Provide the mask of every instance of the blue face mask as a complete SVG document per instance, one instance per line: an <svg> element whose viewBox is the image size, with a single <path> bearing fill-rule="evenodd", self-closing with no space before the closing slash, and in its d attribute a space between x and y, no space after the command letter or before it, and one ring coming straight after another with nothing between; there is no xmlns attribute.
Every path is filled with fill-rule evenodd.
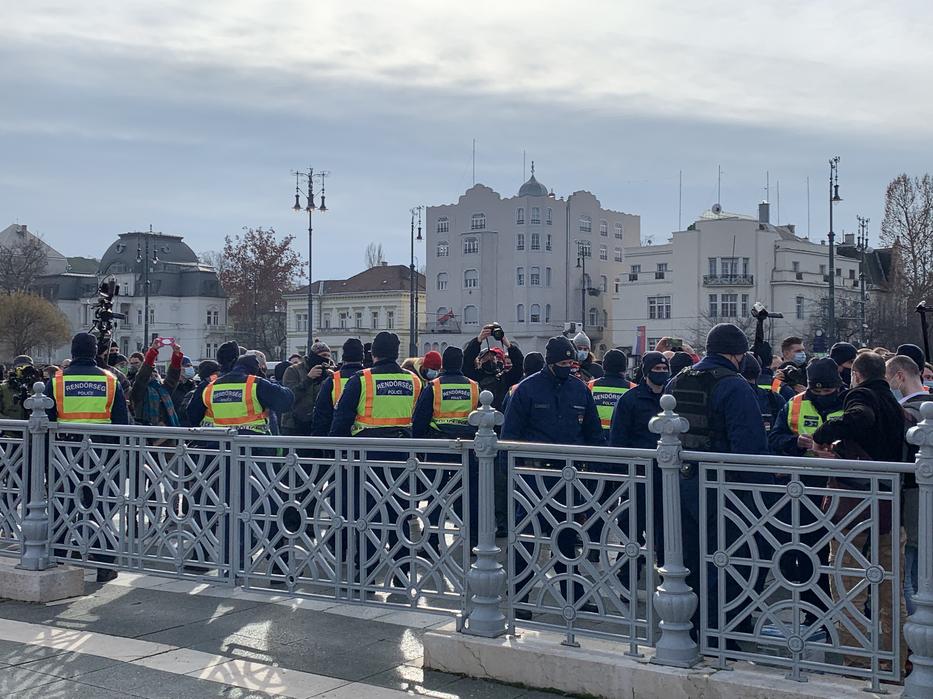
<svg viewBox="0 0 933 699"><path fill-rule="evenodd" d="M657 386L665 386L672 374L668 371L650 371L648 377L653 384Z"/></svg>
<svg viewBox="0 0 933 699"><path fill-rule="evenodd" d="M587 359L589 354L587 350L576 350L576 357L577 361L582 362Z"/></svg>
<svg viewBox="0 0 933 699"><path fill-rule="evenodd" d="M894 396L899 403L902 398L903 398L903 394L900 390L895 388L891 388L891 391Z"/></svg>
<svg viewBox="0 0 933 699"><path fill-rule="evenodd" d="M793 361L796 365L801 366L806 365L807 356L804 351L800 351L795 353L793 357Z"/></svg>
<svg viewBox="0 0 933 699"><path fill-rule="evenodd" d="M551 368L555 376L559 380L565 380L569 378L571 374L572 368L567 366L561 366L553 365Z"/></svg>
<svg viewBox="0 0 933 699"><path fill-rule="evenodd" d="M429 370L426 370L426 376L429 380L433 380L439 376L439 371L431 369L427 369Z"/></svg>
<svg viewBox="0 0 933 699"><path fill-rule="evenodd" d="M928 380L923 382L923 385L928 388L933 388L933 380Z"/></svg>

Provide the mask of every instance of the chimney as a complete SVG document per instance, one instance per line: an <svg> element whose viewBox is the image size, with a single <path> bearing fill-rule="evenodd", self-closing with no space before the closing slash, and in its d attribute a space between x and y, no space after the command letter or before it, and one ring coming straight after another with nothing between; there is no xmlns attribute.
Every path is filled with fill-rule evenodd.
<svg viewBox="0 0 933 699"><path fill-rule="evenodd" d="M388 266L388 262L384 260L382 261L381 262L381 266L386 267Z"/></svg>
<svg viewBox="0 0 933 699"><path fill-rule="evenodd" d="M795 235L796 233L796 225L794 224L786 224L786 228L788 229L790 233Z"/></svg>
<svg viewBox="0 0 933 699"><path fill-rule="evenodd" d="M768 224L769 222L769 213L770 206L768 202L764 201L759 204L759 223Z"/></svg>
<svg viewBox="0 0 933 699"><path fill-rule="evenodd" d="M844 233L844 240L843 245L855 246L855 233Z"/></svg>

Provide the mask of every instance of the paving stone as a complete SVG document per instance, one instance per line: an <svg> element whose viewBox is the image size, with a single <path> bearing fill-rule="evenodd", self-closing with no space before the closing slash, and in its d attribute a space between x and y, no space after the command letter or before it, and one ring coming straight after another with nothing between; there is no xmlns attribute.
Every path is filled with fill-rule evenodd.
<svg viewBox="0 0 933 699"><path fill-rule="evenodd" d="M71 680L56 680L51 683L5 695L10 699L73 699L77 697L85 697L89 699L127 699L136 695L80 684Z"/></svg>
<svg viewBox="0 0 933 699"><path fill-rule="evenodd" d="M25 669L18 666L16 667L6 667L0 670L0 696L8 696L14 692L33 689L55 682L58 679L50 675Z"/></svg>
<svg viewBox="0 0 933 699"><path fill-rule="evenodd" d="M116 665L120 664L119 661L99 656L87 654L70 652L64 652L45 658L32 661L19 666L32 671L48 674L58 678L68 679Z"/></svg>
<svg viewBox="0 0 933 699"><path fill-rule="evenodd" d="M190 699L191 697L216 696L223 685L204 681L188 676L151 669L130 664L122 664L80 676L78 681L82 684L106 689L148 699ZM94 696L92 691L88 696Z"/></svg>
<svg viewBox="0 0 933 699"><path fill-rule="evenodd" d="M59 649L49 648L3 640L0 640L0 665L5 666L16 666L63 654L63 651Z"/></svg>

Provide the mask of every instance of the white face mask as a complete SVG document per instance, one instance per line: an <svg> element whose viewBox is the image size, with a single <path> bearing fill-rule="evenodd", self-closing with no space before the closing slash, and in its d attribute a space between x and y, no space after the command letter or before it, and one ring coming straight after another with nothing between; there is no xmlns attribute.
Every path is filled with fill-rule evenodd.
<svg viewBox="0 0 933 699"><path fill-rule="evenodd" d="M923 380L923 385L928 388L933 388L933 380L925 380L924 382Z"/></svg>
<svg viewBox="0 0 933 699"><path fill-rule="evenodd" d="M190 379L194 377L196 372L194 367L183 367L183 375L186 379Z"/></svg>

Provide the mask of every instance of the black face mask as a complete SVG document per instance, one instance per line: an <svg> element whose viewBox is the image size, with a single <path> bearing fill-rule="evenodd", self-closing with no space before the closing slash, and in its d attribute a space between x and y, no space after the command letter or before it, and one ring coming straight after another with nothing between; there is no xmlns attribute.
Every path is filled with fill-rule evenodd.
<svg viewBox="0 0 933 699"><path fill-rule="evenodd" d="M841 379L847 386L851 385L851 368L843 368L840 373Z"/></svg>
<svg viewBox="0 0 933 699"><path fill-rule="evenodd" d="M817 409L823 411L831 408L838 404L838 391L832 394L823 396L812 396L810 399Z"/></svg>

